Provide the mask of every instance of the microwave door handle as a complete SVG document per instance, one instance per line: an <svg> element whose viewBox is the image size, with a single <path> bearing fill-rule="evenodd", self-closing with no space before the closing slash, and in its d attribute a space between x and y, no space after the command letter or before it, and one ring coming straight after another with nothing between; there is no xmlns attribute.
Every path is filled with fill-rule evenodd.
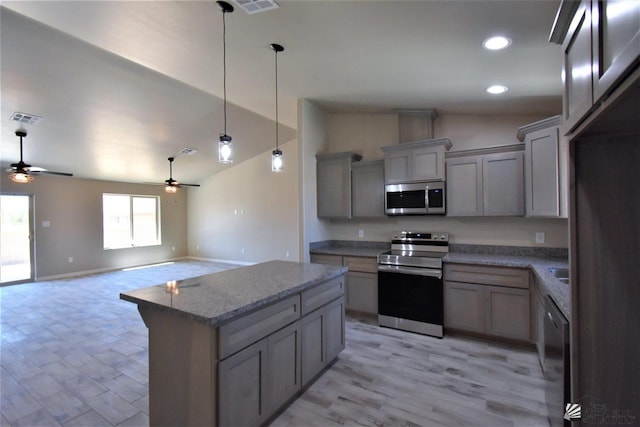
<svg viewBox="0 0 640 427"><path fill-rule="evenodd" d="M425 208L428 213L429 210L429 188L428 184L425 188Z"/></svg>

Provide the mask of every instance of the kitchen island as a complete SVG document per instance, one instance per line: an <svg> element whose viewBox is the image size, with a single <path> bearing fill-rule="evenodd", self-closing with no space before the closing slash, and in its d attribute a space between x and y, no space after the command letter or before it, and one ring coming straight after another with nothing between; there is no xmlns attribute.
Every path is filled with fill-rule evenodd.
<svg viewBox="0 0 640 427"><path fill-rule="evenodd" d="M285 261L272 261L123 293L119 298L135 303L149 331L149 412L151 425L202 426L261 425L301 392L302 388L316 379L344 348L344 275L347 268Z"/></svg>

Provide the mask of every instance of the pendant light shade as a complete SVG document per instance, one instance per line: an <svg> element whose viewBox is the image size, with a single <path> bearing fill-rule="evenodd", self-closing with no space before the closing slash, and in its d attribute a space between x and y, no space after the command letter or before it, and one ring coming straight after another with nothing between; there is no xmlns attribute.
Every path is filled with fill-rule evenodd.
<svg viewBox="0 0 640 427"><path fill-rule="evenodd" d="M279 129L278 106L278 53L284 51L284 47L282 45L273 43L270 46L275 53L275 96L276 130L275 134L276 144L276 149L272 153L272 172L282 172L283 168L283 154L279 147Z"/></svg>
<svg viewBox="0 0 640 427"><path fill-rule="evenodd" d="M232 137L227 134L227 101L226 78L226 14L234 11L234 8L228 3L224 1L218 1L216 2L222 12L223 18L223 83L224 105L224 132L220 134L218 149L218 161L221 163L233 163L233 154Z"/></svg>

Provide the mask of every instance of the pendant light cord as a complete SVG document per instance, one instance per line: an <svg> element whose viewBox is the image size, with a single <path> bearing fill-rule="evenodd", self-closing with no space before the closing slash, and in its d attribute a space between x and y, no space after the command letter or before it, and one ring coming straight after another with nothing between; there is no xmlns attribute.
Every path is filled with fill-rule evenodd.
<svg viewBox="0 0 640 427"><path fill-rule="evenodd" d="M279 127L278 104L278 50L275 50L275 89L276 111L276 150L278 150L279 136Z"/></svg>
<svg viewBox="0 0 640 427"><path fill-rule="evenodd" d="M226 77L226 19L225 19L227 11L223 9L223 83L224 105L224 134L227 135L227 98Z"/></svg>

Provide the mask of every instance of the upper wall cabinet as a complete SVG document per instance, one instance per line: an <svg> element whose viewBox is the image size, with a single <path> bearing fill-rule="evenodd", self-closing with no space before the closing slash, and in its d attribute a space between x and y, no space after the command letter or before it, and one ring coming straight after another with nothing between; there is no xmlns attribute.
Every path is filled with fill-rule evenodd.
<svg viewBox="0 0 640 427"><path fill-rule="evenodd" d="M524 165L523 144L472 150L449 153L446 163L447 177L447 216L519 216L524 215Z"/></svg>
<svg viewBox="0 0 640 427"><path fill-rule="evenodd" d="M352 164L352 216L355 218L364 218L385 217L384 196L384 163L381 159L376 161L358 162Z"/></svg>
<svg viewBox="0 0 640 427"><path fill-rule="evenodd" d="M446 138L419 141L383 147L380 148L384 153L384 167L385 183L389 184L437 180L445 180L445 162L444 155L452 146L451 142Z"/></svg>
<svg viewBox="0 0 640 427"><path fill-rule="evenodd" d="M326 154L316 154L317 164L317 218L351 218L352 214L352 196L351 192L352 188L351 178L352 168L352 162L359 161L363 156L350 152L342 152L344 153Z"/></svg>
<svg viewBox="0 0 640 427"><path fill-rule="evenodd" d="M598 109L600 105L611 93L640 63L640 2L623 0L583 0L580 2L562 1L551 36L551 41L562 45L564 57L564 87L563 110L566 132L573 132L592 110Z"/></svg>
<svg viewBox="0 0 640 427"><path fill-rule="evenodd" d="M517 138L525 143L524 167L526 215L532 217L567 217L567 195L568 147L566 139L560 136L560 128L562 120L559 115L518 128Z"/></svg>

